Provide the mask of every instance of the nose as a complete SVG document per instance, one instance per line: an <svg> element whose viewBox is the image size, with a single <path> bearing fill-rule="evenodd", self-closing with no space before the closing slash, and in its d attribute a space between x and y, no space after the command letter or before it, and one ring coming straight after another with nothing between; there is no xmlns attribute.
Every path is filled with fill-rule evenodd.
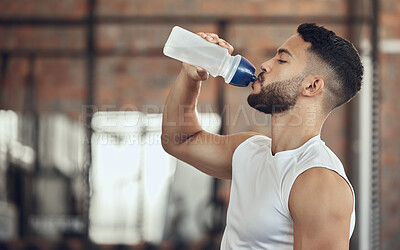
<svg viewBox="0 0 400 250"><path fill-rule="evenodd" d="M271 72L272 68L271 64L272 60L273 59L269 60L261 64L261 68L264 72L269 73Z"/></svg>

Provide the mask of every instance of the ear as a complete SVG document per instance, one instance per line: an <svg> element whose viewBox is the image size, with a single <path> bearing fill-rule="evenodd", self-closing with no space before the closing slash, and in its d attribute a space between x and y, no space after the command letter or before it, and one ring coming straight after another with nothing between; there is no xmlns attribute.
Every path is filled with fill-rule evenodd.
<svg viewBox="0 0 400 250"><path fill-rule="evenodd" d="M310 97L315 96L321 93L323 88L324 88L324 80L320 77L314 77L311 81L307 82L302 91L302 95Z"/></svg>

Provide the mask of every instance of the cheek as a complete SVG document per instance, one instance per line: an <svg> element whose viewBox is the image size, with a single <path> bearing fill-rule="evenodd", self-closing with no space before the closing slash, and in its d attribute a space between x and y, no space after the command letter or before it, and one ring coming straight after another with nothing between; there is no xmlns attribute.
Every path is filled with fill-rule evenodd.
<svg viewBox="0 0 400 250"><path fill-rule="evenodd" d="M299 65L291 64L288 64L284 65L280 65L282 66L278 68L277 67L275 71L273 75L272 73L269 79L269 80L273 82L286 80L298 76L298 74L302 72L301 68Z"/></svg>

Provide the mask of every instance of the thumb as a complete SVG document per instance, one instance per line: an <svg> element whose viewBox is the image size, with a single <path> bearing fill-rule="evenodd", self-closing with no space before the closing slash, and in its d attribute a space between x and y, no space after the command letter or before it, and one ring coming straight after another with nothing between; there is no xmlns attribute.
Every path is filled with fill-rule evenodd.
<svg viewBox="0 0 400 250"><path fill-rule="evenodd" d="M207 75L207 71L201 67L196 67L197 74L200 76L204 76Z"/></svg>
<svg viewBox="0 0 400 250"><path fill-rule="evenodd" d="M206 75L207 73L208 72L204 69L200 67L196 67L197 72L200 77L202 77Z"/></svg>
<svg viewBox="0 0 400 250"><path fill-rule="evenodd" d="M201 81L202 79L203 81L208 79L208 72L204 69L200 67L196 67L196 70L198 75Z"/></svg>

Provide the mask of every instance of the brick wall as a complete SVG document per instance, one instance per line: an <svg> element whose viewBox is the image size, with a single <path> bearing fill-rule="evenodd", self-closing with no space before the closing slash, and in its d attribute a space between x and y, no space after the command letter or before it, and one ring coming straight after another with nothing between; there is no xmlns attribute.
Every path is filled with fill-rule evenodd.
<svg viewBox="0 0 400 250"><path fill-rule="evenodd" d="M66 1L50 0L36 0L32 1L18 0L2 0L0 3L0 16L9 18L22 17L34 17L32 16L41 17L63 18L74 19L83 17L86 15L87 7L85 0L70 0Z"/></svg>
<svg viewBox="0 0 400 250"><path fill-rule="evenodd" d="M380 119L381 134L380 138L381 148L380 168L381 178L381 229L382 249L400 249L400 152L400 104L398 94L400 83L400 54L389 54L381 51L380 56L380 86L381 96L380 113L381 121ZM385 0L381 2L380 27L380 35L381 41L388 39L398 39L400 42L400 2L392 0Z"/></svg>

